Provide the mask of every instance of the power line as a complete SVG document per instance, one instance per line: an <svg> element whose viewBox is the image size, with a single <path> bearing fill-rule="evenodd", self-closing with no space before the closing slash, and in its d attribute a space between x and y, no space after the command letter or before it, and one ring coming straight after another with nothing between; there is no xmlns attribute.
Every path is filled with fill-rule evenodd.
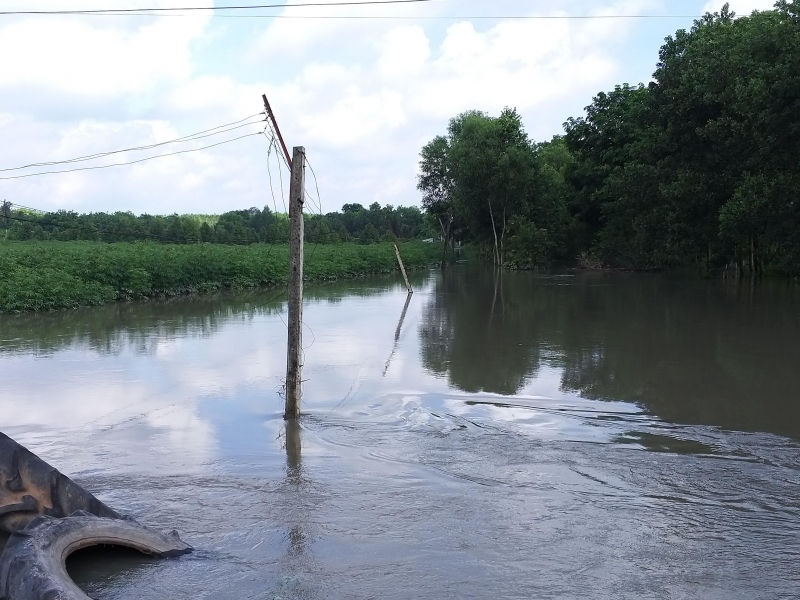
<svg viewBox="0 0 800 600"><path fill-rule="evenodd" d="M369 16L355 16L351 17L339 16L327 16L311 17L281 15L274 18L286 18L290 19L303 18L332 19L391 19L432 20L581 20L604 19L673 19L702 18L702 15L534 15L522 16L516 15L502 16L413 16L409 17Z"/></svg>
<svg viewBox="0 0 800 600"><path fill-rule="evenodd" d="M645 15L641 14L625 15L507 15L489 16L485 15L479 16L403 16L395 15L389 16L385 15L381 16L375 15L370 16L358 15L328 15L324 16L318 15L284 15L216 15L217 18L235 18L280 19L343 20L582 20L605 19L700 19L703 15ZM189 16L187 15L164 15L168 16Z"/></svg>
<svg viewBox="0 0 800 600"><path fill-rule="evenodd" d="M282 152L278 149L276 136L274 131L268 121L268 125L270 130L270 136L267 136L266 131L262 134L269 140L268 161L268 169L270 176L270 185L272 185L271 171L269 167L269 158L274 147L277 156L278 164L278 172L280 180L280 191L285 213L288 215L288 210L284 194L282 175L282 170L280 167L282 157L284 163L291 172L291 169L286 161L285 157Z"/></svg>
<svg viewBox="0 0 800 600"><path fill-rule="evenodd" d="M43 210L18 204L16 203L8 203L13 207L17 207L21 209L35 212L44 213L49 212Z"/></svg>
<svg viewBox="0 0 800 600"><path fill-rule="evenodd" d="M312 174L314 180L317 197L316 199L317 203L317 207L319 211L319 215L323 217L322 208L322 203L320 194L318 184L317 178L315 173L313 167L306 156L306 162ZM313 195L312 198L313 201Z"/></svg>
<svg viewBox="0 0 800 600"><path fill-rule="evenodd" d="M80 15L103 14L133 14L146 12L156 14L165 12L188 11L217 11L288 8L375 5L425 3L432 2L437 0L367 0L365 1L344 1L327 3L321 2L289 4L244 5L201 7L195 7L137 8L109 9L79 10L29 11L0 11L0 15L68 15L73 14Z"/></svg>
<svg viewBox="0 0 800 600"><path fill-rule="evenodd" d="M255 121L238 125L238 124L263 114L262 112L228 124L219 126L199 132L164 142L148 145L88 155L61 161L57 161L34 163L17 167L0 169L1 172L20 170L37 167L51 166L81 162L121 153L151 149L169 144L193 141L239 129L262 121Z"/></svg>
<svg viewBox="0 0 800 600"><path fill-rule="evenodd" d="M159 158L188 153L204 150L250 137L262 135L262 132L256 132L202 147L163 154L144 158L132 161L91 167L85 167L56 171L51 171L11 176L0 177L0 180L6 180L17 179L54 174L60 174L81 171L94 170L135 164Z"/></svg>
<svg viewBox="0 0 800 600"><path fill-rule="evenodd" d="M374 15L370 16L360 15L290 15L278 14L266 15L262 14L252 15L229 15L219 14L214 18L239 19L289 19L312 20L402 20L425 21L498 20L598 20L625 19L654 19L658 20L675 19L700 19L703 15L650 15L642 14L620 15L523 15L471 16L467 15L455 16L446 16L438 15L426 16ZM127 13L64 13L60 12L40 13L22 12L18 13L0 12L0 16L12 14L33 14L41 16L67 14L76 14L86 16L149 16L162 18L167 17L191 17L187 14Z"/></svg>
<svg viewBox="0 0 800 600"><path fill-rule="evenodd" d="M270 189L273 201L274 210L277 215L278 211L274 191L273 182L270 163L270 159L272 152L274 146L276 149L276 153L278 152L276 146L275 137L271 131L272 136L271 138L267 138L269 141L267 161L268 173ZM279 170L281 166L279 161L278 166ZM267 137L266 132L263 136ZM285 208L285 201L284 206Z"/></svg>

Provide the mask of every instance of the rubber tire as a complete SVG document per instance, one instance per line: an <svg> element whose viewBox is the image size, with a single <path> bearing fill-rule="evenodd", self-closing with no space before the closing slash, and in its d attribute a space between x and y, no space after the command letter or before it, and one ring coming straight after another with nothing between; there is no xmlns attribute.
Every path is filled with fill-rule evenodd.
<svg viewBox="0 0 800 600"><path fill-rule="evenodd" d="M86 547L98 545L111 545L131 548L147 554L159 557L175 557L191 552L192 548L181 540L176 531L166 535L143 526L132 520L101 518L81 510L68 517L59 519L47 516L38 516L26 528L11 535L0 558L0 600L89 600L88 596L71 580L66 569L66 559L71 553Z"/></svg>

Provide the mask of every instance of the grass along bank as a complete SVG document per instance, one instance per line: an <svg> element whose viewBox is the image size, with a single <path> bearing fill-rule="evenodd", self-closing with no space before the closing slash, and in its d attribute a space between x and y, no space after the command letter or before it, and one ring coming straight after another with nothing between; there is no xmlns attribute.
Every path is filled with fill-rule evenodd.
<svg viewBox="0 0 800 600"><path fill-rule="evenodd" d="M210 244L170 245L147 242L126 243L28 241L0 243L0 312L17 312L61 309L104 304L116 300L200 292L224 288L246 288L285 284L288 276L288 246L259 244L236 246ZM318 281L397 272L398 268L392 243L366 245L346 244L324 245L307 245L305 253L305 281ZM408 242L399 246L407 269L424 268L436 263L440 252L439 244Z"/></svg>

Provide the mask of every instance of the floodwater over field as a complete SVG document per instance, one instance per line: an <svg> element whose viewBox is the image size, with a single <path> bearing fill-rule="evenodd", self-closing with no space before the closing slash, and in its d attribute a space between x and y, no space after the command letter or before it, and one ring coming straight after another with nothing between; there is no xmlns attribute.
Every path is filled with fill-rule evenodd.
<svg viewBox="0 0 800 600"><path fill-rule="evenodd" d="M656 275L503 273L461 267L417 276L411 302L395 278L352 281L307 289L303 418L298 426L283 424L280 390L285 364L285 308L272 291L125 304L60 313L0 317L0 428L119 510L159 529L178 529L197 552L175 560L155 561L133 554L90 551L70 559L71 574L94 597L106 599L247 598L710 598L714 599L797 598L800 587L800 290L783 282L740 284Z"/></svg>

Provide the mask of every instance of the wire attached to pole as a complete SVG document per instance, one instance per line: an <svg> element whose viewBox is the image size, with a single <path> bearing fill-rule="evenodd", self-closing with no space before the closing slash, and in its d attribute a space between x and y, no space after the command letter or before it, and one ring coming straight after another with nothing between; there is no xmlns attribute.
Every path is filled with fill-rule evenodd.
<svg viewBox="0 0 800 600"><path fill-rule="evenodd" d="M265 94L262 94L262 98L264 103L266 112L272 122L272 124L283 149L288 166L291 172L292 159L282 136L275 117L270 105Z"/></svg>

